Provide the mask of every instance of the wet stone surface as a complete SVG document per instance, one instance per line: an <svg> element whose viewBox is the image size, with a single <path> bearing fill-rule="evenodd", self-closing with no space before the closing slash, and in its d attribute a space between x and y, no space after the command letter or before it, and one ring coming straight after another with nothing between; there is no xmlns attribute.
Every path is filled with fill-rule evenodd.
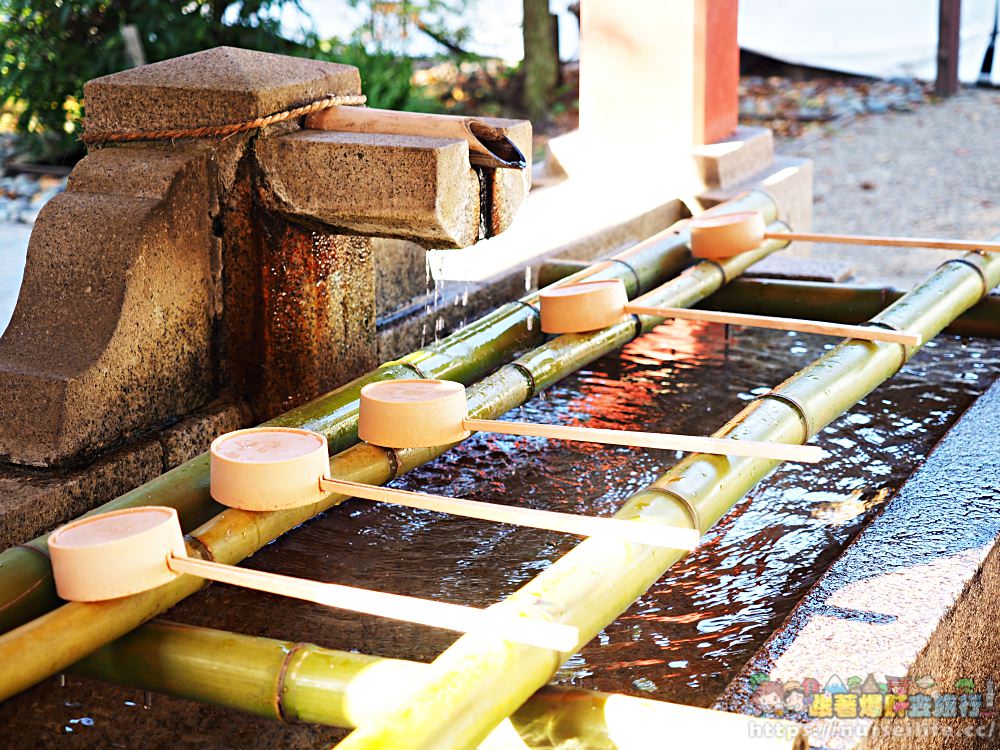
<svg viewBox="0 0 1000 750"><path fill-rule="evenodd" d="M831 453L827 462L810 466L787 464L765 480L706 536L700 548L671 569L631 608L558 672L557 682L709 706L851 539L879 512L955 420L1000 371L1000 347L994 342L942 336L933 341L897 376L824 431L816 442ZM517 589L574 546L576 538L351 500L265 548L246 563L249 567L484 607ZM592 426L709 434L753 399L823 353L837 342L816 336L732 329L728 341L721 326L679 322L664 326L566 380L506 418ZM570 512L607 515L678 460L674 453L479 434L436 461L396 481L399 487ZM62 689L54 679L0 706L0 724L29 746L129 746L129 738L140 731L151 746L204 747L305 747L336 732L305 727L287 727L158 696L141 712L123 701L142 701L142 694L72 678ZM429 661L455 639L452 634L215 585L165 614L171 620L388 656ZM69 715L94 719L93 725L67 724Z"/></svg>

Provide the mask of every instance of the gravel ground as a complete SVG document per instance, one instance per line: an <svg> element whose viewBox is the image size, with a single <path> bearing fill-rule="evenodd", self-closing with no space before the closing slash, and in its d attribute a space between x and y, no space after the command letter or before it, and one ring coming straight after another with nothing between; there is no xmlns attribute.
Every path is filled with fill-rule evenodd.
<svg viewBox="0 0 1000 750"><path fill-rule="evenodd" d="M811 158L815 162L813 227L815 231L977 239L984 240L1000 236L1000 137L996 128L1000 107L1000 92L985 90L967 90L952 99L919 107L914 113L900 112L854 120L833 132L780 142L779 150L787 154ZM886 249L813 244L810 255L850 261L855 267L855 281L910 287L952 254L932 250Z"/></svg>

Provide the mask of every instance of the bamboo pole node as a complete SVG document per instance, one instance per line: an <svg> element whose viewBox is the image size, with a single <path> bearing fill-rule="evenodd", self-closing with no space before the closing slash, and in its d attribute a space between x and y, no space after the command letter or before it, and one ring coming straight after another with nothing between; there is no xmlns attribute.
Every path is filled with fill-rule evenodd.
<svg viewBox="0 0 1000 750"><path fill-rule="evenodd" d="M85 144L92 145L104 143L187 139L192 138L227 138L238 133L253 130L340 106L354 106L363 105L368 99L363 95L331 95L301 106L242 122L220 125L150 131L94 131L85 129L81 139Z"/></svg>
<svg viewBox="0 0 1000 750"><path fill-rule="evenodd" d="M779 317L672 307L662 307L642 304L645 298L656 294L656 290L629 303L623 282L619 278L596 281L584 281L549 289L539 293L542 330L547 333L584 333L609 327L619 323L629 314L757 327L845 337L865 340L897 343L906 346L918 346L921 342L920 335L877 324L853 325Z"/></svg>
<svg viewBox="0 0 1000 750"><path fill-rule="evenodd" d="M819 447L695 436L478 419L469 418L465 389L462 384L443 380L397 380L367 384L360 392L358 432L360 438L371 444L394 448L418 448L452 444L465 439L474 431L478 431L553 439L648 448L809 462L819 462L826 454ZM593 285L605 282L586 282Z"/></svg>
<svg viewBox="0 0 1000 750"><path fill-rule="evenodd" d="M68 524L52 534L48 540L57 592L61 598L74 602L100 602L141 593L168 584L182 574L371 615L465 633L482 633L559 652L572 652L580 638L577 626L534 620L504 611L502 606L483 609L336 584L319 582L212 562L188 556L176 510L162 506L145 506L90 516Z"/></svg>

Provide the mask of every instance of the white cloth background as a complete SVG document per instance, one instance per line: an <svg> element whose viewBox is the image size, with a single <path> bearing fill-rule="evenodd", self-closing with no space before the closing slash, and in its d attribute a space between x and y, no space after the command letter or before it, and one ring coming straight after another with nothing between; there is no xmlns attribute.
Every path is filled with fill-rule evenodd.
<svg viewBox="0 0 1000 750"><path fill-rule="evenodd" d="M739 14L739 43L742 48L792 63L882 78L904 76L930 80L935 79L938 23L938 0L741 0ZM995 0L963 0L959 65L959 78L970 83L977 80L993 24ZM1000 59L996 60L992 80L1000 82Z"/></svg>

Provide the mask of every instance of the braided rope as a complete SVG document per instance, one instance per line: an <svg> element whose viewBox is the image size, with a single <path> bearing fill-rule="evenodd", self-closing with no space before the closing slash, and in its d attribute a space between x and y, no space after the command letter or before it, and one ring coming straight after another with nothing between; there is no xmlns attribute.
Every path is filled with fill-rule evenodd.
<svg viewBox="0 0 1000 750"><path fill-rule="evenodd" d="M82 137L83 142L89 144L154 140L170 140L188 138L228 137L237 133L256 129L341 105L363 105L367 99L364 95L332 95L303 106L243 122L217 126L206 126L197 128L149 131L125 131L93 132L85 131Z"/></svg>

